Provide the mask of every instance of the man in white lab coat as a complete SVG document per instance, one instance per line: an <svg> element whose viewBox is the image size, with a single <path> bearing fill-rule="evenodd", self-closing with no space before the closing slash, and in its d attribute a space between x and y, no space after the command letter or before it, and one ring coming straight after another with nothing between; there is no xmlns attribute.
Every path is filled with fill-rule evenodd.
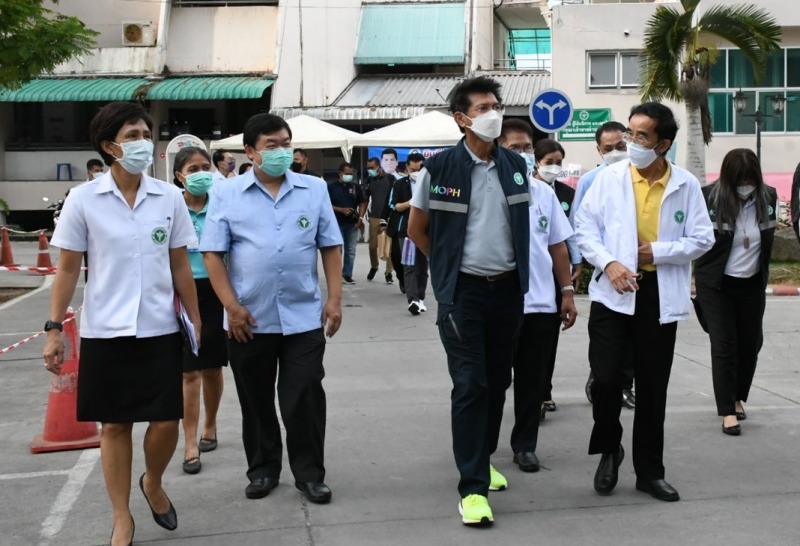
<svg viewBox="0 0 800 546"><path fill-rule="evenodd" d="M665 407L678 321L689 318L691 262L711 248L714 242L713 228L703 203L699 182L691 173L670 163L665 156L673 143L678 129L672 111L660 103L644 103L631 109L626 137L629 159L603 169L586 195L577 214L576 230L579 247L584 257L596 267L589 289L592 302L589 322L590 362L595 378L592 388L594 424L588 454L603 454L593 482L598 494L609 495L617 484L619 466L623 459L620 392L622 379L621 367L633 345L637 394L633 436L633 462L636 475L636 488L662 501L678 501L680 495L664 478L663 451Z"/></svg>

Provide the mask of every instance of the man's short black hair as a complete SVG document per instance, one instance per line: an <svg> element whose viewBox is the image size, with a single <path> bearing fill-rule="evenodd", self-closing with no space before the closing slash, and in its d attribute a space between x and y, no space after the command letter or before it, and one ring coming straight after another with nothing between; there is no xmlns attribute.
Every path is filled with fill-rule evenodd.
<svg viewBox="0 0 800 546"><path fill-rule="evenodd" d="M509 118L503 120L501 134L499 138L500 140L504 140L508 132L520 132L526 134L531 138L532 143L534 139L534 134L532 125L526 121L516 118Z"/></svg>
<svg viewBox="0 0 800 546"><path fill-rule="evenodd" d="M141 120L145 122L149 130L152 131L153 123L152 119L145 109L138 103L117 101L108 104L101 108L91 121L89 129L90 141L93 147L100 155L107 166L111 166L116 159L103 150L101 145L103 141L115 142L117 135L122 127L129 123L135 123Z"/></svg>
<svg viewBox="0 0 800 546"><path fill-rule="evenodd" d="M380 166L380 159L376 157L372 157L367 160L368 165L371 162L373 162L379 166Z"/></svg>
<svg viewBox="0 0 800 546"><path fill-rule="evenodd" d="M416 162L420 162L420 161L424 162L424 157L421 153L415 152L409 154L407 158L406 163Z"/></svg>
<svg viewBox="0 0 800 546"><path fill-rule="evenodd" d="M290 139L293 135L290 127L286 121L279 116L267 113L260 113L254 115L247 120L243 134L243 144L254 148L258 140L261 135L270 135L284 129L288 132Z"/></svg>
<svg viewBox="0 0 800 546"><path fill-rule="evenodd" d="M479 94L490 93L494 94L498 102L502 103L502 100L500 91L501 87L500 83L489 77L485 76L479 76L473 78L467 79L458 84L450 93L450 100L449 109L452 114L457 112L466 113L471 105L469 94Z"/></svg>
<svg viewBox="0 0 800 546"><path fill-rule="evenodd" d="M91 171L91 169L98 167L103 168L103 163L100 159L92 158L94 159L89 159L86 164L86 168L87 172Z"/></svg>
<svg viewBox="0 0 800 546"><path fill-rule="evenodd" d="M294 148L293 151L293 153L299 153L304 157L302 158L308 159L308 154L306 150L302 148Z"/></svg>
<svg viewBox="0 0 800 546"><path fill-rule="evenodd" d="M348 162L345 161L345 162L340 163L338 171L339 173L343 173L345 168L350 167L348 168L353 168L353 167L352 163Z"/></svg>
<svg viewBox="0 0 800 546"><path fill-rule="evenodd" d="M678 128L677 122L671 109L665 105L657 102L648 102L632 107L628 120L629 120L635 115L644 115L656 121L655 131L660 140L669 140L674 143Z"/></svg>
<svg viewBox="0 0 800 546"><path fill-rule="evenodd" d="M217 163L224 161L226 152L221 150L217 150L215 151L214 151L212 160L215 167L219 164Z"/></svg>
<svg viewBox="0 0 800 546"><path fill-rule="evenodd" d="M611 121L603 123L596 131L595 136L596 143L599 147L601 138L604 133L609 132L616 132L618 131L624 133L627 129L622 123L615 121Z"/></svg>
<svg viewBox="0 0 800 546"><path fill-rule="evenodd" d="M398 155L396 150L392 148L386 148L388 149L384 149L381 153L381 158L386 155L393 155L396 161L397 159L398 161Z"/></svg>

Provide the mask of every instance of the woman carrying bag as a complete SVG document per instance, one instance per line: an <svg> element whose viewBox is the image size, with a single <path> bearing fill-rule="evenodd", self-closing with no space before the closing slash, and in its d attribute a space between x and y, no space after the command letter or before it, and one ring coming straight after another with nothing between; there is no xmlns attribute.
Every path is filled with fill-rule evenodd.
<svg viewBox="0 0 800 546"><path fill-rule="evenodd" d="M722 432L736 437L741 433L740 421L746 419L743 403L747 401L763 339L762 323L765 306L765 290L769 275L769 266L776 224L777 194L775 189L764 184L759 162L755 154L749 149L733 149L724 157L718 181L702 189L714 228L715 242L714 247L695 262L696 305L703 328L710 334L713 383L718 414L723 417Z"/></svg>

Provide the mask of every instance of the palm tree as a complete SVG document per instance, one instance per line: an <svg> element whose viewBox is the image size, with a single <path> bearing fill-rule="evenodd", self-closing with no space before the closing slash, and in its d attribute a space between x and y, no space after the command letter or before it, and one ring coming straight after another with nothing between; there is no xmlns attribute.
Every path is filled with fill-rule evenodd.
<svg viewBox="0 0 800 546"><path fill-rule="evenodd" d="M719 54L715 42L722 39L737 47L751 64L757 82L764 76L769 55L780 48L781 29L770 13L754 5L725 6L718 4L701 14L697 13L700 0L680 0L684 12L667 5L658 6L648 22L645 32L643 53L640 58L640 89L643 101L667 99L685 103L688 122L687 146L688 150L687 168L703 183L705 182L705 146L712 140L711 119L708 100L710 69Z"/></svg>

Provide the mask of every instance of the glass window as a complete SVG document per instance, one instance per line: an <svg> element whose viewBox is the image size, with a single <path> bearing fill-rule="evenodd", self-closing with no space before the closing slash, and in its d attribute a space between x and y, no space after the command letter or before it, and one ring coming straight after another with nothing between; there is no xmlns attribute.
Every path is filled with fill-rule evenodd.
<svg viewBox="0 0 800 546"><path fill-rule="evenodd" d="M800 132L800 90L786 93L787 99L785 110L787 123L786 124L786 130L792 132Z"/></svg>
<svg viewBox="0 0 800 546"><path fill-rule="evenodd" d="M787 85L789 87L800 87L800 48L786 49L787 63L787 76L788 80Z"/></svg>
<svg viewBox="0 0 800 546"><path fill-rule="evenodd" d="M755 87L754 75L752 67L749 62L742 54L740 50L736 49L734 50L729 50L729 64L728 87L732 88Z"/></svg>
<svg viewBox="0 0 800 546"><path fill-rule="evenodd" d="M755 119L754 115L757 104L756 99L756 93L753 91L745 91L744 94L747 99L746 109L741 114L736 111L735 118L735 134L755 134Z"/></svg>
<svg viewBox="0 0 800 546"><path fill-rule="evenodd" d="M762 112L766 115L762 127L762 131L783 132L784 130L784 122L785 112L779 115L775 115L771 98L777 95L783 96L783 92L777 92L771 91L765 92L759 92L759 99Z"/></svg>
<svg viewBox="0 0 800 546"><path fill-rule="evenodd" d="M758 83L758 87L776 88L780 88L784 87L784 60L785 50L781 49L781 50L771 53L768 60L764 78Z"/></svg>
<svg viewBox="0 0 800 546"><path fill-rule="evenodd" d="M712 133L729 133L733 132L733 112L732 93L712 93L709 93L709 105L712 121Z"/></svg>
<svg viewBox="0 0 800 546"><path fill-rule="evenodd" d="M727 50L721 50L719 56L714 64L710 67L710 88L726 88L727 54Z"/></svg>
<svg viewBox="0 0 800 546"><path fill-rule="evenodd" d="M617 84L616 71L617 58L616 54L589 54L589 88L604 87L616 87Z"/></svg>
<svg viewBox="0 0 800 546"><path fill-rule="evenodd" d="M621 87L634 87L638 86L639 57L638 53L623 53L621 56Z"/></svg>

